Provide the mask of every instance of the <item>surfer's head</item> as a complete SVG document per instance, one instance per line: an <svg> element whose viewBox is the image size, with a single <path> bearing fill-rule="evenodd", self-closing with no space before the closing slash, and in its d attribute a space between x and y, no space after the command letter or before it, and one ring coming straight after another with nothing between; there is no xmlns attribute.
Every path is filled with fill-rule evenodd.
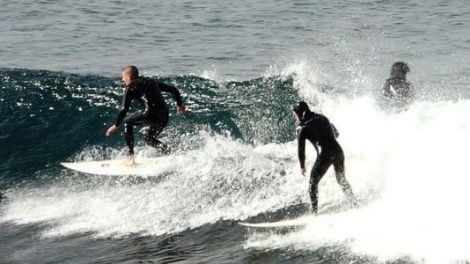
<svg viewBox="0 0 470 264"><path fill-rule="evenodd" d="M139 72L136 66L132 65L128 65L122 69L121 76L122 74L122 81L125 85L129 85L132 81L133 80L139 77Z"/></svg>
<svg viewBox="0 0 470 264"><path fill-rule="evenodd" d="M391 70L391 77L396 78L405 78L407 73L410 71L409 66L404 62L396 62L392 65Z"/></svg>
<svg viewBox="0 0 470 264"><path fill-rule="evenodd" d="M310 110L306 102L302 101L300 101L295 104L294 104L292 109L294 114L295 119L300 122L303 118L305 114L306 113L310 112Z"/></svg>

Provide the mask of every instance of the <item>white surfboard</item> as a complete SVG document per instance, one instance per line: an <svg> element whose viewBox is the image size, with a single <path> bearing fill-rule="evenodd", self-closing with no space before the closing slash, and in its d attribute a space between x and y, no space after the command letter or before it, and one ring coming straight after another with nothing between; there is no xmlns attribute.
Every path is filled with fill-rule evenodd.
<svg viewBox="0 0 470 264"><path fill-rule="evenodd" d="M294 219L285 220L272 222L256 223L243 222L239 222L240 225L249 227L262 228L286 228L297 227L301 227L305 226L314 220L317 216L315 215L309 215L307 216L302 216L298 218Z"/></svg>
<svg viewBox="0 0 470 264"><path fill-rule="evenodd" d="M77 171L85 173L101 175L119 176L126 175L135 175L146 176L154 174L158 174L158 170L157 166L159 163L166 162L164 157L159 158L144 158L136 159L136 165L132 166L128 166L125 159L115 160L92 161L88 162L64 162L60 164L67 168Z"/></svg>

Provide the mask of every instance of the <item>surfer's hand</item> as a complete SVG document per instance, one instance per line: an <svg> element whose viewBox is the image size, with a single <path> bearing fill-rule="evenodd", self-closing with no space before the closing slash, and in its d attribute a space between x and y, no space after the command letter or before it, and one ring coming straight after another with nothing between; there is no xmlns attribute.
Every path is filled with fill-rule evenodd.
<svg viewBox="0 0 470 264"><path fill-rule="evenodd" d="M116 125L113 125L109 127L105 134L106 137L108 137L119 129L118 128Z"/></svg>
<svg viewBox="0 0 470 264"><path fill-rule="evenodd" d="M305 168L301 168L301 173L303 176L307 176L306 173L306 169Z"/></svg>
<svg viewBox="0 0 470 264"><path fill-rule="evenodd" d="M186 106L183 104L179 105L181 106L177 106L177 112L180 113L185 113L186 111Z"/></svg>

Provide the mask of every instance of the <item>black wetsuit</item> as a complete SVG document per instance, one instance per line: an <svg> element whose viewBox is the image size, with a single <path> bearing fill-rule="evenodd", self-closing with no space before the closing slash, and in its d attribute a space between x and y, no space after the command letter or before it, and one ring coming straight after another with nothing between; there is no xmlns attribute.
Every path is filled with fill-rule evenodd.
<svg viewBox="0 0 470 264"><path fill-rule="evenodd" d="M336 129L325 116L309 111L304 114L302 119L301 126L298 132L298 155L301 167L303 170L305 167L305 143L307 139L313 144L318 154L310 176L310 183L309 192L311 200L313 213L317 213L318 209L318 185L321 179L327 171L330 166L333 165L336 173L336 179L348 199L355 205L356 201L351 188L345 177L344 155L341 147L335 138L339 135Z"/></svg>
<svg viewBox="0 0 470 264"><path fill-rule="evenodd" d="M413 100L414 96L412 87L411 83L407 81L405 77L392 77L388 79L385 82L383 89L383 93L384 97L389 98L393 98L400 101L406 102L410 102Z"/></svg>
<svg viewBox="0 0 470 264"><path fill-rule="evenodd" d="M164 153L168 153L169 149L164 143L156 138L167 124L169 115L167 106L161 92L167 92L172 93L177 102L178 106L182 105L181 95L176 88L150 78L140 77L133 80L131 84L125 88L122 110L119 113L115 125L118 126L123 122L125 126L124 134L129 150L129 154L134 155L134 141L133 126L149 126L149 130L145 138L145 142L151 146L158 148ZM141 103L142 110L126 116L131 104L134 99Z"/></svg>

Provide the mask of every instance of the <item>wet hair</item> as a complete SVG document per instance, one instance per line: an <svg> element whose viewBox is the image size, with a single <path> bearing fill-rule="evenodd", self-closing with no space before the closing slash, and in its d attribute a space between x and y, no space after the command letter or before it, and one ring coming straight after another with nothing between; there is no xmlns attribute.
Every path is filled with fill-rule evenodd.
<svg viewBox="0 0 470 264"><path fill-rule="evenodd" d="M390 73L392 77L400 77L402 78L406 76L406 75L410 70L410 69L407 63L403 62L396 62L392 65Z"/></svg>
<svg viewBox="0 0 470 264"><path fill-rule="evenodd" d="M134 65L129 65L125 67L121 70L124 71L125 71L129 70L130 74L130 78L133 79L135 79L139 77L139 73L138 68Z"/></svg>
<svg viewBox="0 0 470 264"><path fill-rule="evenodd" d="M293 106L292 110L298 115L300 119L302 119L305 113L310 112L310 110L306 102L302 101L300 101L293 105Z"/></svg>

